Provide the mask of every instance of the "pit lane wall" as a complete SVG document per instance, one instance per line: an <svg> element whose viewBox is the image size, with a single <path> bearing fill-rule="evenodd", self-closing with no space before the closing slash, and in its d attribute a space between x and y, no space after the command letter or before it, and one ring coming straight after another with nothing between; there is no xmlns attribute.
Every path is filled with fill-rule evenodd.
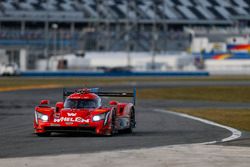
<svg viewBox="0 0 250 167"><path fill-rule="evenodd" d="M178 76L182 77L187 76L194 76L198 77L205 76L209 76L209 73L206 71L192 71L188 72L188 71L164 72L148 71L150 72L129 72L131 71L125 72L90 72L70 71L48 71L44 72L38 71L26 71L20 73L20 76L27 77L155 77L161 76L170 77L174 77Z"/></svg>

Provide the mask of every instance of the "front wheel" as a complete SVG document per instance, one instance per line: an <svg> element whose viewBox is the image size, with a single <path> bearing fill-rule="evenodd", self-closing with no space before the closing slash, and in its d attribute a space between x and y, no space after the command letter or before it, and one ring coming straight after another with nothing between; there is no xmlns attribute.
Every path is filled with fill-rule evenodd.
<svg viewBox="0 0 250 167"><path fill-rule="evenodd" d="M111 130L109 134L106 136L114 136L115 135L117 131L115 127L116 117L116 113L114 110L112 113L111 126Z"/></svg>

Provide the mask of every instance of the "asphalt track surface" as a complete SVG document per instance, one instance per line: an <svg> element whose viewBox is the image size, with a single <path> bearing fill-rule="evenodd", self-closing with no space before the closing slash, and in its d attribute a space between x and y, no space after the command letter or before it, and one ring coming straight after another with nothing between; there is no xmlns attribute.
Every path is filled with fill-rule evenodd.
<svg viewBox="0 0 250 167"><path fill-rule="evenodd" d="M33 116L35 104L38 104L41 99L47 99L51 100L51 104L55 104L56 101L62 99L61 89L47 89L43 90L32 90L24 91L2 92L0 94L0 158L13 157L19 157L43 155L52 155L74 153L85 153L112 150L132 149L179 144L199 143L217 140L218 141L231 135L229 131L224 129L185 118L174 115L156 112L152 109L157 108L163 108L179 106L201 107L205 104L208 106L213 104L222 107L226 104L217 102L213 103L209 102L200 103L194 102L173 101L139 100L136 107L137 127L133 134L120 134L113 137L100 137L83 134L79 135L59 134L54 134L50 137L37 137L33 132ZM232 104L231 108L235 106L239 107L241 104ZM250 106L242 104L242 108L249 108Z"/></svg>

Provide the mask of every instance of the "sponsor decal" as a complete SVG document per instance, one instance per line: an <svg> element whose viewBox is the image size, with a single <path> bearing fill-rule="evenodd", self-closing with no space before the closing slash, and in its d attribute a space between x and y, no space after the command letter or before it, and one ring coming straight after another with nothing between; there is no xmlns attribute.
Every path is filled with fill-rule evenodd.
<svg viewBox="0 0 250 167"><path fill-rule="evenodd" d="M229 58L233 56L230 54L216 54L218 55L214 55L212 58L212 59L219 60L224 60Z"/></svg>
<svg viewBox="0 0 250 167"><path fill-rule="evenodd" d="M249 53L250 49L250 44L242 44L236 45L238 44L234 45L229 45L227 46L228 50L237 51L248 51Z"/></svg>
<svg viewBox="0 0 250 167"><path fill-rule="evenodd" d="M57 119L56 117L54 120L54 122L59 122L57 123L62 122L70 122L85 123L89 123L89 119L84 119L80 117L74 117L76 118L68 117L61 117Z"/></svg>
<svg viewBox="0 0 250 167"><path fill-rule="evenodd" d="M68 116L76 116L76 113L67 113Z"/></svg>

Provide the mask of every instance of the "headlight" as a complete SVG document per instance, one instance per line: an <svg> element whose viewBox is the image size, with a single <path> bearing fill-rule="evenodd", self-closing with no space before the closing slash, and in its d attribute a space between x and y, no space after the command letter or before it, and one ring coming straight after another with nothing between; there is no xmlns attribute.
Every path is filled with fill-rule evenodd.
<svg viewBox="0 0 250 167"><path fill-rule="evenodd" d="M38 119L40 119L44 122L47 122L49 118L48 115L43 114L39 112L35 111L35 117L36 123L38 123Z"/></svg>
<svg viewBox="0 0 250 167"><path fill-rule="evenodd" d="M105 113L103 114L95 115L93 118L94 123L95 122L105 119Z"/></svg>
<svg viewBox="0 0 250 167"><path fill-rule="evenodd" d="M48 121L48 116L46 115L42 115L41 118L41 120L46 121Z"/></svg>

